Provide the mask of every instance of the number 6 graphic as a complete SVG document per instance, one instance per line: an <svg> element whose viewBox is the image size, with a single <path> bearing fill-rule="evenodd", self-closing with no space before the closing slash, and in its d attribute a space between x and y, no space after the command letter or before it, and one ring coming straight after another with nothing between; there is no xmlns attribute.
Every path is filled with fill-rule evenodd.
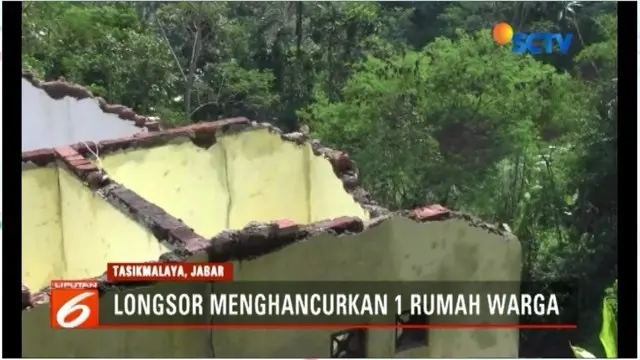
<svg viewBox="0 0 640 360"><path fill-rule="evenodd" d="M58 309L56 316L57 323L64 328L74 328L80 325L86 321L90 317L91 310L88 306L84 304L80 304L80 302L95 294L91 292L85 292L78 295L71 299ZM66 321L66 319L69 315L76 311L82 311L75 319L70 321Z"/></svg>

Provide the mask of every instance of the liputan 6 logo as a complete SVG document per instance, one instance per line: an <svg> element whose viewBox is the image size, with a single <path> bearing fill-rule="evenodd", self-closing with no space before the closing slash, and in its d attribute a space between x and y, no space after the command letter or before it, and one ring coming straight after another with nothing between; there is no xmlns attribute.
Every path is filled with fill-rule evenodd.
<svg viewBox="0 0 640 360"><path fill-rule="evenodd" d="M97 281L93 280L55 280L51 282L50 291L51 291L50 302L50 320L52 328L63 328L67 329L80 328L94 328L98 326L98 318L99 302Z"/></svg>

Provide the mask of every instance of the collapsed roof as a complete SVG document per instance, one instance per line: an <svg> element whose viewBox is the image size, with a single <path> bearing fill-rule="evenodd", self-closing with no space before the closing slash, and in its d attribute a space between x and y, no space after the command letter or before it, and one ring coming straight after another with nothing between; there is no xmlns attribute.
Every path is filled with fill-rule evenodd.
<svg viewBox="0 0 640 360"><path fill-rule="evenodd" d="M23 278L23 310L48 301L48 283L51 279L96 277L103 286L111 286L103 275L108 261L182 261L199 252L207 252L211 261L247 260L275 252L287 246L321 233L346 234L362 233L393 216L401 216L418 222L458 218L498 235L504 233L469 216L450 211L438 205L393 213L379 206L360 185L356 167L347 154L329 148L301 133L285 134L270 124L259 124L244 118L233 118L210 123L202 123L174 129L136 134L130 137L23 152L23 207L28 213L23 214Z"/></svg>

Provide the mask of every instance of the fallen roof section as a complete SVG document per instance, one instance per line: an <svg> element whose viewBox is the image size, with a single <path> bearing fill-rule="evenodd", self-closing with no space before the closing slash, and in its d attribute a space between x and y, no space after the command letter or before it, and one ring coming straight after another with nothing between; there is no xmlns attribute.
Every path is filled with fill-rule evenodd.
<svg viewBox="0 0 640 360"><path fill-rule="evenodd" d="M360 186L356 167L347 154L323 146L319 141L310 139L303 133L284 134L270 124L259 124L243 118L234 118L208 123L203 123L152 133L143 133L127 138L103 141L96 143L79 144L53 149L43 149L22 153L23 163L32 163L42 167L53 162L61 163L97 195L151 232L159 242L169 250L157 259L147 259L153 262L184 261L197 253L207 253L210 261L239 261L253 259L276 252L286 247L322 233L329 233L341 236L360 233L377 226L394 217L406 218L419 222L461 219L470 225L501 236L513 236L498 228L484 223L469 215L454 212L437 205L392 213L376 204ZM371 215L369 219L345 216L302 224L286 219L251 223L241 229L227 229L210 238L203 236L162 208L111 178L105 171L87 158L93 152L100 152L100 156L128 149L149 148L174 141L179 138L187 138L195 145L206 149L213 146L220 137L257 129L270 131L288 142L310 146L315 155L327 159L334 173L343 184L344 189ZM23 283L23 310L49 301L49 288L29 290ZM109 284L104 275L95 274L102 288L135 286L135 284Z"/></svg>

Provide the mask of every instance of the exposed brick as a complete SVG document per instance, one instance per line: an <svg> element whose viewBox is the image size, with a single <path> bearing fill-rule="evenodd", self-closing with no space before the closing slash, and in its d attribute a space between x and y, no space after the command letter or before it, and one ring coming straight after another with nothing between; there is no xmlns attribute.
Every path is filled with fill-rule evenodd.
<svg viewBox="0 0 640 360"><path fill-rule="evenodd" d="M278 227L275 233L277 237L284 238L288 238L297 239L306 237L310 234L300 225L295 224L291 224L283 227Z"/></svg>
<svg viewBox="0 0 640 360"><path fill-rule="evenodd" d="M91 149L93 151L95 151L97 146L97 143L92 141L84 141L86 142L81 142L76 145L83 147L81 148L87 150L87 147ZM77 150L76 146L73 146L71 147Z"/></svg>
<svg viewBox="0 0 640 360"><path fill-rule="evenodd" d="M88 163L77 165L76 164L76 169L80 170L84 172L89 171L93 171L97 170L97 167L92 163L88 162Z"/></svg>
<svg viewBox="0 0 640 360"><path fill-rule="evenodd" d="M82 155L78 154L71 156L64 157L67 162L78 161L87 161Z"/></svg>
<svg viewBox="0 0 640 360"><path fill-rule="evenodd" d="M140 127L144 127L145 123L147 122L147 118L143 116L138 115L134 115L134 122L136 126Z"/></svg>
<svg viewBox="0 0 640 360"><path fill-rule="evenodd" d="M63 158L72 157L80 154L70 146L63 146L61 147L56 147L54 150L58 157Z"/></svg>
<svg viewBox="0 0 640 360"><path fill-rule="evenodd" d="M56 158L54 150L50 148L43 148L45 149L40 149L28 151L22 153L22 162L32 162L38 165L45 165L54 161Z"/></svg>
<svg viewBox="0 0 640 360"><path fill-rule="evenodd" d="M449 210L438 204L428 206L424 207L415 209L412 212L416 219L422 221L431 219L445 215L449 213Z"/></svg>
<svg viewBox="0 0 640 360"><path fill-rule="evenodd" d="M106 181L106 179L102 177L104 176L98 171L93 171L86 174L85 179L88 184L90 188L95 189L99 188L104 185L105 185Z"/></svg>
<svg viewBox="0 0 640 360"><path fill-rule="evenodd" d="M174 138L183 136L214 135L218 129L227 126L237 124L250 124L249 120L245 118L232 118L206 123L200 123L172 129L162 130L158 122L153 121L149 122L150 126L149 130L153 130L157 129L158 131L141 132L128 137L114 139L101 141L98 145L101 154L107 153L124 149L153 146L167 142ZM84 147L82 144L78 144L73 147L82 152Z"/></svg>
<svg viewBox="0 0 640 360"><path fill-rule="evenodd" d="M115 104L108 104L105 102L103 102L99 105L103 112L112 114L116 115L122 119L134 121L136 116L138 116L132 109L123 105Z"/></svg>
<svg viewBox="0 0 640 360"><path fill-rule="evenodd" d="M281 229L290 227L298 225L295 222L289 219L278 219L280 220L276 220L275 223Z"/></svg>
<svg viewBox="0 0 640 360"><path fill-rule="evenodd" d="M335 150L329 153L329 159L334 169L334 171L338 174L351 170L353 168L353 164L349 156L344 152Z"/></svg>
<svg viewBox="0 0 640 360"><path fill-rule="evenodd" d="M202 238L198 235L191 229L185 226L181 226L183 227L168 229L168 234L177 240L184 244L187 244L193 240L201 239Z"/></svg>
<svg viewBox="0 0 640 360"><path fill-rule="evenodd" d="M362 220L358 218L352 217L340 217L338 218L325 220L311 224L310 226L312 227L314 231L327 231L332 230L341 233L346 231L353 232L361 232L364 228Z"/></svg>
<svg viewBox="0 0 640 360"><path fill-rule="evenodd" d="M91 152L96 152L98 147L97 143L91 142L82 142L74 144L70 146L83 157L91 156L94 154Z"/></svg>
<svg viewBox="0 0 640 360"><path fill-rule="evenodd" d="M98 144L101 154L128 148L131 146L131 143L135 142L138 138L150 136L150 134L146 132L142 132L136 134L131 137L119 138L110 140L102 141Z"/></svg>
<svg viewBox="0 0 640 360"><path fill-rule="evenodd" d="M157 121L148 121L143 125L150 131L159 131L160 129L160 123Z"/></svg>
<svg viewBox="0 0 640 360"><path fill-rule="evenodd" d="M156 134L149 132L141 132L133 135L133 138L138 139L146 138L151 137L155 135L157 135ZM123 139L126 141L129 139Z"/></svg>
<svg viewBox="0 0 640 360"><path fill-rule="evenodd" d="M84 158L80 158L80 159L68 157L63 159L65 161L64 162L73 167L77 167L84 166L91 163L90 161Z"/></svg>
<svg viewBox="0 0 640 360"><path fill-rule="evenodd" d="M198 133L215 133L219 129L226 126L237 124L250 124L250 122L247 118L241 117L236 118L232 118L226 119L210 122L204 122L191 125L170 130L171 132L176 133L189 133L193 132Z"/></svg>

